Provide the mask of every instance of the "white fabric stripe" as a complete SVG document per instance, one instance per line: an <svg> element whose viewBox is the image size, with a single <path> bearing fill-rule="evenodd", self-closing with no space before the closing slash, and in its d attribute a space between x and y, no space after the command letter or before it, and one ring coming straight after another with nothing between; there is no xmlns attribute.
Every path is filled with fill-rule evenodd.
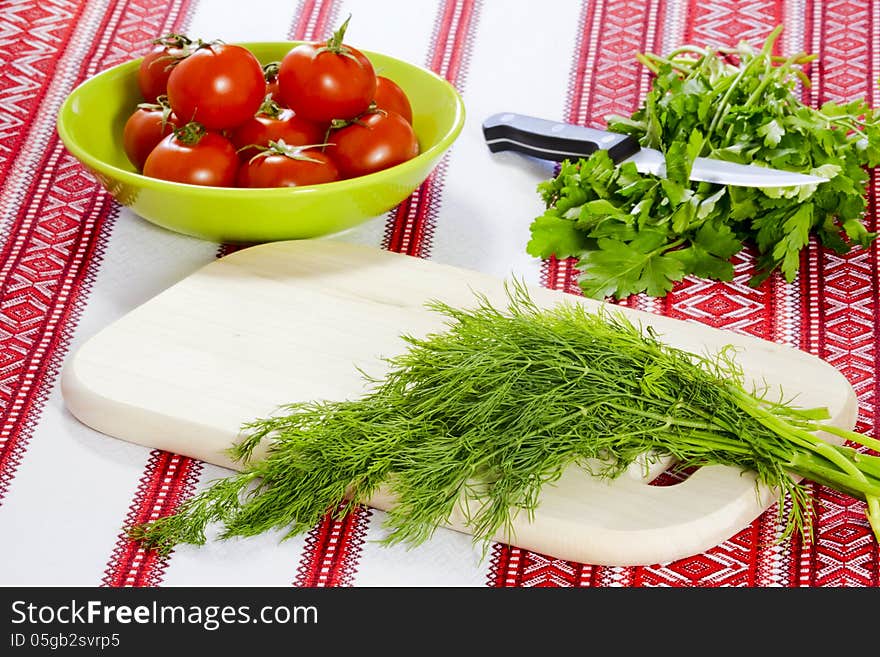
<svg viewBox="0 0 880 657"><path fill-rule="evenodd" d="M281 586L290 585L294 580L304 547L304 536L281 542L282 533L268 533L251 539L223 541L212 540L204 547L180 546L171 554L162 582L162 586L211 585L230 585ZM286 40L296 13L297 2L280 3L272 0L250 0L246 3L230 2L219 3L214 0L202 0L193 13L188 30L189 36L210 39L218 38L228 42L269 41ZM177 257L185 256L191 263L206 264L215 259L218 245L189 239L187 249ZM212 480L232 474L228 470L205 463L199 480L198 489L204 489ZM135 237L114 236L112 245L144 243Z"/></svg>
<svg viewBox="0 0 880 657"><path fill-rule="evenodd" d="M366 538L354 576L354 584L358 586L385 585L394 584L483 585L485 578L481 565L470 554L470 537L448 530L439 530L431 542L420 549L409 551L403 546L391 547L376 545L376 539L385 535L382 525L384 514L376 509L370 517ZM426 66L431 55L428 51L435 23L443 6L438 1L430 12L412 2L404 6L394 0L379 0L368 4L375 9L376 16L398 15L398 21L376 21L375 30L364 34L361 40L351 42L363 45L364 49L380 51L420 66ZM331 238L378 246L382 243L387 217L384 215L345 233ZM352 13L352 29L356 20L361 20L362 13L356 13L357 7L364 4L364 0L350 1L341 8L340 17ZM463 132L453 149L470 136ZM433 254L436 234L427 250ZM445 564L439 573L435 565L438 560ZM396 27L403 23L409 27L401 33ZM450 215L444 206L444 220ZM456 18L449 29L455 30ZM433 259L443 262L442 255Z"/></svg>
<svg viewBox="0 0 880 657"><path fill-rule="evenodd" d="M192 13L187 36L209 40L218 39L228 42L285 41L287 37L297 6L297 2L279 2L275 0L248 0L244 2L237 2L233 0L202 0Z"/></svg>
<svg viewBox="0 0 880 657"><path fill-rule="evenodd" d="M382 526L387 514L375 509L372 515L355 576L355 585L360 587L383 586L435 586L439 587L456 586L485 586L492 552L487 552L486 559L482 560L482 545L475 545L472 536L447 529L439 529L429 541L413 548L407 545L380 545L379 541L385 538L389 532Z"/></svg>
<svg viewBox="0 0 880 657"><path fill-rule="evenodd" d="M776 321L780 327L778 341L798 348L800 340L800 326L802 321L800 288L801 282L801 274L790 284L784 284L784 289L779 302L779 313L781 317ZM805 25L804 16L806 11L805 0L785 0L783 7L783 20L785 27L781 35L781 48L783 54L788 55L807 50L808 37L805 33Z"/></svg>
<svg viewBox="0 0 880 657"><path fill-rule="evenodd" d="M440 199L441 214L429 250L433 261L484 271L501 276L515 275L538 285L541 263L525 253L531 219L541 206L534 185L552 174L552 164L529 160L512 153L490 154L482 138L481 121L492 113L506 109L549 118L560 118L568 85L569 61L580 4L574 0L554 4L554 12L534 12L530 2L482 3L471 48L463 94L467 110L466 124L449 154L449 165ZM385 535L382 512L374 511L355 577L356 586L387 585L486 585L491 554L480 560L481 552L469 536L441 528L428 543L410 551L403 546L379 546L375 542ZM425 46L433 28L413 6L413 16L401 16L400 23L411 26L407 33L419 37L412 24L417 23L424 31L419 39L423 55L400 56L416 63L426 62ZM541 43L541 61L537 63L528 43ZM570 36L559 38L559 28L569 26ZM373 234L378 244L382 236L383 222ZM357 230L357 237L363 237L376 225ZM467 202L477 195L485 202Z"/></svg>
<svg viewBox="0 0 880 657"><path fill-rule="evenodd" d="M451 151L441 200L443 211L442 221L437 222L431 253L432 260L478 270L502 277L517 277L533 284L539 284L541 262L525 253L532 219L544 210L536 189L537 183L552 176L553 164L510 152L490 153L483 139L482 121L495 112L510 111L553 119L563 119L573 45L576 41L580 3L572 1L554 3L554 12L535 12L533 2L523 1L501 3L486 2L482 4L471 51L466 83L463 92L467 109L466 121L461 135ZM540 56L534 48L528 44L540 44Z"/></svg>

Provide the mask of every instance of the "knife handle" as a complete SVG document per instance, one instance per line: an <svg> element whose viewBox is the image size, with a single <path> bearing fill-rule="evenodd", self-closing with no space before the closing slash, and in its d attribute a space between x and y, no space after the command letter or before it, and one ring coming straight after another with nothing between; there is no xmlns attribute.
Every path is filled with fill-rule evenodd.
<svg viewBox="0 0 880 657"><path fill-rule="evenodd" d="M612 160L618 163L638 152L640 147L637 139L632 136L507 112L493 114L485 120L482 127L485 140L491 152L514 151L542 159L560 162L566 159L574 160L585 157L600 149L607 150Z"/></svg>

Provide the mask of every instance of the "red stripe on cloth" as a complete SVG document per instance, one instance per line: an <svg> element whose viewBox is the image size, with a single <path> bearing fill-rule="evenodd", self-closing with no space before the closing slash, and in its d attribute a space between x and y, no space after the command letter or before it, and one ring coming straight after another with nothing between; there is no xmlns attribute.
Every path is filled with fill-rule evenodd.
<svg viewBox="0 0 880 657"><path fill-rule="evenodd" d="M345 517L336 519L330 514L307 535L306 547L294 585L301 587L323 587L350 586L353 581L372 509L358 507ZM445 158L427 180L405 201L390 213L382 248L427 258L436 215L438 211L446 164ZM476 23L479 2L472 0L447 0L442 6L437 18L428 57L428 66L435 72L442 75L460 90L466 73L466 65Z"/></svg>
<svg viewBox="0 0 880 657"><path fill-rule="evenodd" d="M589 86L586 79L587 73L593 69L592 63L596 56L595 52L591 51L590 42L597 8L604 8L604 3L600 1L585 2L579 15L575 55L573 67L569 74L570 78L566 101L566 120L572 123L598 128L604 126L604 119L600 117L590 116L589 103L592 93L583 93Z"/></svg>
<svg viewBox="0 0 880 657"><path fill-rule="evenodd" d="M424 258L429 257L435 223L441 200L449 156L447 155L416 191L389 213L382 245L385 249ZM450 82L459 92L463 92L467 73L467 65L475 32L479 17L481 2L477 0L446 0L441 7L436 19L426 66Z"/></svg>
<svg viewBox="0 0 880 657"><path fill-rule="evenodd" d="M754 586L757 564L754 558L754 546L757 542L759 528L754 523L717 547L702 554L661 565L633 568L632 586L641 587L656 587L660 586L673 587L743 587Z"/></svg>
<svg viewBox="0 0 880 657"><path fill-rule="evenodd" d="M33 248L33 235L39 216L38 212L48 192L63 150L54 137L51 146L41 150L36 162L28 162L28 172L22 176L28 183L10 213L14 216L12 224L6 229L9 236L0 251L0 323L5 332L0 342L0 352L2 359L2 378L0 382L0 408L5 414L17 394L25 358L32 347L34 335L32 331L20 337L23 332L20 322L30 319L28 328L32 329L34 322L42 316L42 312L21 312L29 309L18 307L13 314L6 313L6 308L20 306L11 297L23 291L30 291L26 277L22 281L22 260L28 256L27 247ZM87 193L75 194L79 191L89 191L95 185L92 180L62 175L75 203L91 202L91 195ZM60 271L58 267L46 272L48 283L56 283ZM38 246L55 248L53 243L57 240L44 238ZM99 29L106 29L111 17L108 12L104 17ZM0 440L8 438L11 429L3 425ZM93 57L98 46L94 43L86 54L86 59ZM43 284L33 290L36 294L46 291L46 281L39 281ZM37 118L33 117L22 133L27 134ZM58 225L55 232L62 232L70 226ZM81 65L79 79L84 78L87 74ZM52 295L43 293L43 303ZM70 45L69 41L61 46L64 51ZM47 88L52 80L43 83Z"/></svg>
<svg viewBox="0 0 880 657"><path fill-rule="evenodd" d="M306 537L306 548L293 585L299 587L336 587L352 585L372 511L369 507L359 506L342 517L336 517L336 514L328 514Z"/></svg>
<svg viewBox="0 0 880 657"><path fill-rule="evenodd" d="M569 258L564 260L560 260L551 255L542 265L540 277L541 284L545 287L555 290L559 290L572 294L581 294L577 279L576 258Z"/></svg>
<svg viewBox="0 0 880 657"><path fill-rule="evenodd" d="M339 3L332 1L325 1L307 0L300 4L296 12L289 34L290 40L302 40L313 41L328 38L337 27L335 23L339 8Z"/></svg>
<svg viewBox="0 0 880 657"><path fill-rule="evenodd" d="M201 462L165 451L153 450L126 518L126 527L154 520L172 514L178 509L181 502L192 494L202 469ZM100 584L105 587L130 587L159 586L168 563L167 557L161 557L156 550L146 550L121 534Z"/></svg>
<svg viewBox="0 0 880 657"><path fill-rule="evenodd" d="M203 465L200 461L159 450L152 450L137 490L130 505L123 529L136 522L171 515L182 501L192 495ZM135 41L116 40L116 50L111 56L119 62L139 54L149 47L149 41L157 35L173 32L185 33L195 4L190 0L172 0L160 3L146 0L139 0L124 6L122 21L125 30L130 31ZM156 551L145 552L134 542L130 540L124 529L118 534L116 543L106 566L102 586L110 587L133 586L159 586L168 563L169 556L159 556Z"/></svg>
<svg viewBox="0 0 880 657"><path fill-rule="evenodd" d="M878 434L877 401L878 369L876 348L880 326L878 315L878 245L866 250L858 248L843 256L826 251L814 241L806 259L808 269L802 287L804 314L810 320L801 328L805 336L803 347L832 364L846 376L856 392L859 403L858 430ZM880 33L877 3L809 2L808 43L819 56L819 65L811 69L812 87L804 93L809 102L818 106L829 100L845 101L865 97L876 107L880 99L875 82L879 73L874 42ZM865 503L815 484L813 490L816 507L816 529L814 542L806 544L800 553L800 570L797 582L801 586L880 586L880 550L865 518ZM876 230L878 187L877 175L872 171L866 220L869 230Z"/></svg>
<svg viewBox="0 0 880 657"><path fill-rule="evenodd" d="M511 587L585 587L596 586L596 575L598 570L595 566L549 558L533 552L512 546L497 543L492 546L491 562L487 585L494 588Z"/></svg>
<svg viewBox="0 0 880 657"><path fill-rule="evenodd" d="M391 218L386 225L384 249L424 258L428 256L435 223L439 207L437 196L446 172L446 159L444 158L435 170L418 189L392 211Z"/></svg>
<svg viewBox="0 0 880 657"><path fill-rule="evenodd" d="M0 103L4 109L0 116L0 180L5 180L17 153L21 151L35 114L49 89L49 82L54 74L77 25L83 14L86 3L61 1L50 3L34 0L5 6L0 17L0 61L5 62L0 75Z"/></svg>
<svg viewBox="0 0 880 657"><path fill-rule="evenodd" d="M783 0L715 0L711 1L691 0L690 7L690 17L684 37L685 42L699 45L708 44L735 46L739 41L760 42L779 24L783 21Z"/></svg>
<svg viewBox="0 0 880 657"><path fill-rule="evenodd" d="M82 309L83 302L80 296L93 282L94 273L87 268L90 260L99 256L103 249L95 227L110 221L117 211L103 199L83 199L82 215L76 219L62 214L38 222L35 240L56 239L51 254L41 247L32 249L21 267L42 267L51 281L27 280L22 275L15 290L4 295L2 307L4 329L12 328L14 332L2 344L0 354L5 366L4 386L11 391L10 400L3 412L0 433L0 503L4 499L26 450L52 383L60 370L62 359L70 340L74 324ZM66 174L78 178L80 183L88 184L77 164L68 155L60 162L52 161L52 171L59 175Z"/></svg>
<svg viewBox="0 0 880 657"><path fill-rule="evenodd" d="M28 187L10 210L9 237L0 256L2 275L0 282L0 361L2 365L0 428L0 503L9 487L26 449L51 384L56 376L103 248L102 228L112 223L117 210L110 198L68 153L53 131L38 159L28 165ZM131 44L137 29L130 21L121 20L123 3L113 3L100 14L96 6L84 3L83 15L103 15L96 32L107 39L95 39L87 52L65 55L66 59L80 62L77 75L68 84L69 88L109 63L108 43Z"/></svg>

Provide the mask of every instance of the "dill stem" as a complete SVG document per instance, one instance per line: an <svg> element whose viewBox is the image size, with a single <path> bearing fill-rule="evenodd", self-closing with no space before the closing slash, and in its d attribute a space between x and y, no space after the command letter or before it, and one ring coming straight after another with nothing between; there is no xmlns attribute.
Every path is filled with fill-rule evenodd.
<svg viewBox="0 0 880 657"><path fill-rule="evenodd" d="M880 481L871 483L866 480L862 483L836 468L828 466L823 458L807 452L796 452L791 455L789 462L786 467L793 472L824 485L831 487L865 501L866 496L880 496Z"/></svg>
<svg viewBox="0 0 880 657"><path fill-rule="evenodd" d="M876 540L880 543L880 496L874 495L873 494L866 497L867 507L866 515L873 532Z"/></svg>
<svg viewBox="0 0 880 657"><path fill-rule="evenodd" d="M837 427L833 425L819 424L814 426L814 430L820 430L857 443L874 450L880 453L880 440L862 434Z"/></svg>
<svg viewBox="0 0 880 657"><path fill-rule="evenodd" d="M837 446L837 450L844 456L853 462L859 469L870 477L880 479L880 457L870 455L859 452L847 446Z"/></svg>
<svg viewBox="0 0 880 657"><path fill-rule="evenodd" d="M714 432L689 431L678 435L674 438L688 440L695 447L700 449L720 451L746 456L754 454L754 449L748 444L740 440L733 438L727 439L725 435ZM773 450L775 454L779 454L779 450Z"/></svg>
<svg viewBox="0 0 880 657"><path fill-rule="evenodd" d="M621 405L607 400L603 405L629 414L635 415L660 422L665 426L675 426L712 431L716 431L720 428L713 424L688 420L669 415L662 415L655 413Z"/></svg>
<svg viewBox="0 0 880 657"><path fill-rule="evenodd" d="M867 479L864 473L851 461L838 452L833 446L807 431L798 428L786 422L759 406L753 398L739 390L731 388L731 392L743 410L763 424L781 436L788 439L797 444L823 456L857 480L867 484Z"/></svg>

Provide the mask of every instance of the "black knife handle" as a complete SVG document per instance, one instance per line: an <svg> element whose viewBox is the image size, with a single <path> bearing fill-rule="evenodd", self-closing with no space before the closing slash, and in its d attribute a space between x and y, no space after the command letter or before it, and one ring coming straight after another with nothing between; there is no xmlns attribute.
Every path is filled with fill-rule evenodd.
<svg viewBox="0 0 880 657"><path fill-rule="evenodd" d="M617 164L640 150L638 140L632 136L507 112L491 115L483 122L484 137L491 152L514 151L542 159L560 162L566 159L576 160L581 157L587 157L598 149L607 150L612 160Z"/></svg>

